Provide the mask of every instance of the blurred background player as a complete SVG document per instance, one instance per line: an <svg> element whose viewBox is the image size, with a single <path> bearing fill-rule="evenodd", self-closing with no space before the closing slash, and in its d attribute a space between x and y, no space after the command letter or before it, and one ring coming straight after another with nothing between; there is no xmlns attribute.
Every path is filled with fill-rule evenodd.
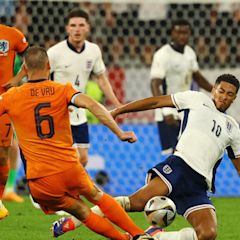
<svg viewBox="0 0 240 240"><path fill-rule="evenodd" d="M20 203L24 201L24 199L18 195L17 195L15 191L17 174L18 167L19 161L18 163L19 155L19 149L15 134L13 134L13 138L11 146L10 145L9 149L10 169L8 179L5 188L3 198L4 201L11 201L18 202ZM22 61L21 56L23 53L21 54L17 54L15 58L14 67L14 77L15 75L17 79L18 77L19 70L21 72Z"/></svg>
<svg viewBox="0 0 240 240"><path fill-rule="evenodd" d="M125 132L120 129L108 111L100 104L86 95L79 92L72 87L70 83L64 85L49 80L50 66L47 53L45 49L40 47L30 47L27 51L24 57L24 68L28 77L28 82L20 87L14 87L0 97L0 116L6 113L8 113L14 126L19 142L22 158L25 164L26 175L31 193L35 201L39 203L42 209L47 215L59 210L63 210L73 215L83 222L91 230L108 238L117 240L142 239L155 240L137 226L113 198L96 187L77 157L77 152L72 145L73 141L71 132L68 109L69 104L88 109L122 141L135 142L137 139L133 132ZM91 202L99 206L107 218L100 217L92 212L80 196L84 196ZM57 225L53 230L54 237L61 235L64 231L63 224L60 229ZM122 233L110 223L112 222L128 233ZM66 228L72 228L72 225L67 225ZM28 112L27 116L21 112Z"/></svg>
<svg viewBox="0 0 240 240"><path fill-rule="evenodd" d="M66 25L66 31L68 35L68 38L52 47L48 50L48 54L50 61L51 71L53 74L54 81L63 83L70 82L74 88L82 92L85 92L87 82L91 73L95 75L98 85L108 99L117 107L121 105L114 93L105 73L107 71L103 61L100 48L95 44L86 40L90 30L89 16L88 13L80 9L76 8L71 11L70 12L67 18ZM84 109L79 109L74 107L70 107L70 119L74 143L76 144L79 154L81 163L86 166L88 159L89 138L86 114Z"/></svg>
<svg viewBox="0 0 240 240"><path fill-rule="evenodd" d="M9 81L13 76L13 70L16 53L22 54L27 48L28 44L25 37L21 32L14 28L3 25L0 24L0 93L4 93L6 90L2 85ZM0 219L1 219L8 215L8 211L6 209L3 205L1 199L2 199L5 186L8 176L9 168L8 164L9 154L9 148L12 144L13 134L10 120L9 115L5 114L0 117L0 139L1 137L0 146ZM11 168L9 181L13 183L15 180L17 163L16 165L17 157L12 151L13 154L10 159L10 168ZM23 200L13 192L8 191L5 196L9 200L17 201L21 202ZM26 74L20 70L19 77L20 78ZM12 150L16 151L16 148Z"/></svg>
<svg viewBox="0 0 240 240"><path fill-rule="evenodd" d="M157 96L190 90L192 85L192 79L194 79L200 87L210 92L212 87L200 72L195 51L188 45L189 39L191 35L191 27L189 22L183 19L179 19L172 23L171 34L171 42L161 47L154 55L150 73L151 81L151 88L153 96ZM162 150L162 154L171 154L176 146L180 125L180 116L176 109L170 108L155 109L155 119L157 122Z"/></svg>

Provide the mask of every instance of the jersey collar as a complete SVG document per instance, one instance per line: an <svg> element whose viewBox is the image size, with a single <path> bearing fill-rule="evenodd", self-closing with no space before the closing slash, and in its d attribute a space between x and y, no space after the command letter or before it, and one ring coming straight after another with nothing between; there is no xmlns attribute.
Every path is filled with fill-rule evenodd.
<svg viewBox="0 0 240 240"><path fill-rule="evenodd" d="M70 49L76 53L80 54L81 53L84 51L85 47L85 41L80 52L78 52L74 46L70 43L68 39L67 40L67 44Z"/></svg>
<svg viewBox="0 0 240 240"><path fill-rule="evenodd" d="M176 51L182 54L184 53L185 46L182 48L177 48L173 43L172 41L169 45Z"/></svg>
<svg viewBox="0 0 240 240"><path fill-rule="evenodd" d="M48 80L49 79L45 79L44 77L44 79L30 80L28 80L28 83L36 83Z"/></svg>

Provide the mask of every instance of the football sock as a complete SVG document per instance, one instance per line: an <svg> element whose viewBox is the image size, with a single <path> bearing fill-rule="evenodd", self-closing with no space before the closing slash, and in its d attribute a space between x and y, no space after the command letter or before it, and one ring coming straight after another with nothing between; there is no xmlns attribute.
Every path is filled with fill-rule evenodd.
<svg viewBox="0 0 240 240"><path fill-rule="evenodd" d="M129 211L130 209L130 202L128 197L124 196L119 196L121 197L117 197L113 198L121 205L124 210L125 208L125 211ZM101 210L97 205L96 205L91 208L92 212L102 217L104 217L104 215ZM74 223L76 228L80 227L82 223L82 222L73 216L70 217Z"/></svg>
<svg viewBox="0 0 240 240"><path fill-rule="evenodd" d="M15 169L10 169L9 174L9 175L6 185L5 189L5 193L10 192L14 192L15 180L16 180L17 170Z"/></svg>
<svg viewBox="0 0 240 240"><path fill-rule="evenodd" d="M125 196L118 196L120 197L115 197L115 199L122 207L126 212L129 212L130 210L130 202L129 197Z"/></svg>
<svg viewBox="0 0 240 240"><path fill-rule="evenodd" d="M144 231L136 225L133 221L119 204L112 197L105 193L104 193L101 199L96 203L108 219L119 227L129 233L133 236L140 234L144 234Z"/></svg>
<svg viewBox="0 0 240 240"><path fill-rule="evenodd" d="M2 199L3 194L7 180L8 179L9 165L7 164L8 165L0 166L0 199Z"/></svg>
<svg viewBox="0 0 240 240"><path fill-rule="evenodd" d="M154 238L158 240L197 240L197 237L195 232L193 228L184 228L179 231L165 232L159 232L153 235Z"/></svg>
<svg viewBox="0 0 240 240"><path fill-rule="evenodd" d="M91 211L87 218L83 221L84 225L86 226L93 231L106 237L115 240L127 240L129 239L127 235L123 233L122 233L118 230L105 218L103 218L99 216L92 212Z"/></svg>

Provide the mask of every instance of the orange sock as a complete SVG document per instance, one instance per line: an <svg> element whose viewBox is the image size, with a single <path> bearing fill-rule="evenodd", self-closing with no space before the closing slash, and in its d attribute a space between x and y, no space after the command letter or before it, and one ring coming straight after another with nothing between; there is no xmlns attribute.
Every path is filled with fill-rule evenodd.
<svg viewBox="0 0 240 240"><path fill-rule="evenodd" d="M96 203L108 219L119 227L129 233L133 236L140 234L144 234L144 231L136 225L133 221L124 210L112 197L105 193L104 193L103 197Z"/></svg>
<svg viewBox="0 0 240 240"><path fill-rule="evenodd" d="M7 164L8 165L0 166L0 199L2 199L3 194L5 187L8 177L9 169L9 165Z"/></svg>
<svg viewBox="0 0 240 240"><path fill-rule="evenodd" d="M128 240L129 238L126 234L122 233L115 228L114 227L107 219L99 216L92 212L90 212L89 216L83 221L82 221L85 225L86 226L93 231L104 236L113 240Z"/></svg>

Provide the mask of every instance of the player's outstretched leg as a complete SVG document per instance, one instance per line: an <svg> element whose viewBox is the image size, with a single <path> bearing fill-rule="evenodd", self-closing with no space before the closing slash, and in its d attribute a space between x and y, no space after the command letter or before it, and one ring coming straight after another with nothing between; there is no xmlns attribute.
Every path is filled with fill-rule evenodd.
<svg viewBox="0 0 240 240"><path fill-rule="evenodd" d="M20 203L24 202L24 198L18 195L15 191L15 186L17 174L18 164L19 154L19 150L18 145L16 140L14 139L11 146L9 147L9 151L8 153L10 161L10 169L8 179L6 184L5 189L3 196L3 200L6 201L10 201L18 203Z"/></svg>
<svg viewBox="0 0 240 240"><path fill-rule="evenodd" d="M115 197L115 199L126 212L128 212L130 208L129 198L126 196L118 196L120 197ZM68 218L67 216L68 221L72 221L74 224L75 228L77 228L84 224L74 216L69 216ZM102 217L104 217L104 215L99 207L95 205L91 209L92 212ZM60 219L56 221L52 224L52 226L56 225L54 224L59 225L59 220L61 223L62 219L61 217Z"/></svg>
<svg viewBox="0 0 240 240"><path fill-rule="evenodd" d="M145 232L152 236L157 240L197 240L197 237L195 232L193 228L187 227L189 228L184 228L178 231L174 231L166 232L160 228L158 227L152 226L145 230Z"/></svg>
<svg viewBox="0 0 240 240"><path fill-rule="evenodd" d="M99 216L92 212L83 201L79 199L75 201L75 202L72 206L65 209L62 209L70 213L83 222L83 224L91 230L97 233L110 239L121 240L130 240L129 235L121 232L116 228L105 218ZM53 231L53 237L57 237L68 231L72 230L76 227L69 221L69 218L63 218L62 221L57 221L59 222L55 223L52 229Z"/></svg>
<svg viewBox="0 0 240 240"><path fill-rule="evenodd" d="M114 198L109 195L105 193L103 193L102 197L97 201L93 201L101 210L104 214L106 218L107 218L113 223L133 236L141 234L144 234L144 231L136 225L133 221L124 210L117 202Z"/></svg>

